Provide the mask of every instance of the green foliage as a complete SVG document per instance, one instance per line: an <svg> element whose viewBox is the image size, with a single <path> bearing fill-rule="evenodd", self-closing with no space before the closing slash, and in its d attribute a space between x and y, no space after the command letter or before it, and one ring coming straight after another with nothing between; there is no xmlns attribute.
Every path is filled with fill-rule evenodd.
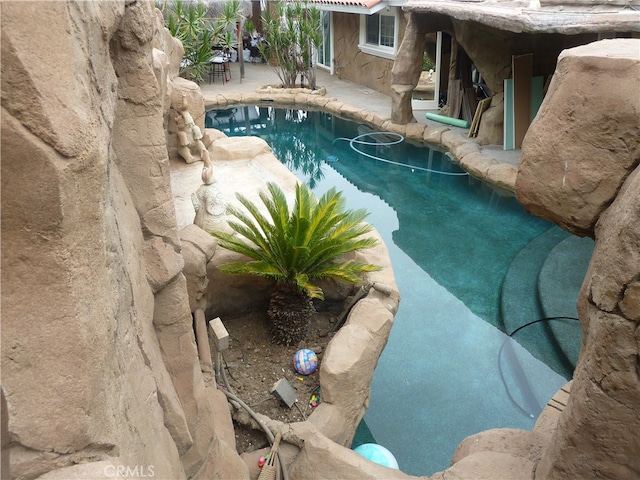
<svg viewBox="0 0 640 480"><path fill-rule="evenodd" d="M172 36L179 39L183 45L185 51L180 71L181 76L199 83L203 81L203 77L209 69L211 60L214 54L212 48L215 44L226 50L236 49L237 45L232 32L236 22L241 20L241 5L240 0L230 0L225 2L222 14L216 20L209 17L205 3L179 0L175 0L170 4L170 8L166 15L166 25Z"/></svg>
<svg viewBox="0 0 640 480"><path fill-rule="evenodd" d="M220 267L223 272L234 274L250 274L262 276L281 282L292 284L312 298L323 298L323 292L314 282L324 278L331 278L353 284L361 281L360 274L379 270L378 266L345 259L345 254L374 246L377 242L374 238L362 236L372 230L371 225L362 222L369 214L364 210L344 211L345 200L341 193L332 188L318 200L306 185L300 183L296 188L294 206L290 212L284 192L274 183L268 183L269 196L264 190L259 195L269 215L263 214L258 207L241 194L236 197L249 213L231 206L228 212L239 220L228 223L241 237L219 232L214 233L223 247L249 257L253 261L228 263Z"/></svg>
<svg viewBox="0 0 640 480"><path fill-rule="evenodd" d="M255 30L255 26L254 22L250 19L246 19L243 26L244 32L246 32L248 34L252 34Z"/></svg>
<svg viewBox="0 0 640 480"><path fill-rule="evenodd" d="M266 43L260 46L262 55L277 73L284 87L289 88L295 87L296 78L301 74L301 85L306 77L310 87L315 89L316 85L315 61L316 51L322 40L321 33L321 15L318 9L305 3L284 3L278 0L274 2L276 12L275 16L271 10L266 10L262 18L265 39Z"/></svg>
<svg viewBox="0 0 640 480"><path fill-rule="evenodd" d="M217 21L222 24L226 26L230 25L234 25L241 20L241 14L242 6L240 0L225 0L224 2L223 11L220 17L218 17Z"/></svg>
<svg viewBox="0 0 640 480"><path fill-rule="evenodd" d="M435 71L436 67L434 62L429 56L426 52L423 55L423 62L422 71L428 71L432 69Z"/></svg>
<svg viewBox="0 0 640 480"><path fill-rule="evenodd" d="M180 40L183 45L185 51L181 67L180 74L186 78L198 82L202 82L203 76L209 68L209 64L213 55L211 48L212 42L212 22L207 17L207 7L202 3L194 3L175 0L172 4L167 16L166 25L172 36Z"/></svg>
<svg viewBox="0 0 640 480"><path fill-rule="evenodd" d="M272 325L272 334L277 343L292 344L304 339L313 311L312 298L324 299L324 294L317 281L327 278L354 284L361 282L361 274L380 270L379 266L347 259L346 254L368 248L377 244L377 239L363 236L372 230L372 226L363 221L369 215L364 209L345 211L345 200L341 193L332 188L318 200L305 184L297 184L294 207L290 210L284 192L274 183L268 183L268 192L262 191L259 196L266 210L266 214L242 194L236 194L244 209L229 206L229 213L237 218L228 223L238 236L223 232L213 232L222 247L250 258L249 262L232 262L219 266L221 271L231 274L250 274L269 278L276 282L268 312Z"/></svg>

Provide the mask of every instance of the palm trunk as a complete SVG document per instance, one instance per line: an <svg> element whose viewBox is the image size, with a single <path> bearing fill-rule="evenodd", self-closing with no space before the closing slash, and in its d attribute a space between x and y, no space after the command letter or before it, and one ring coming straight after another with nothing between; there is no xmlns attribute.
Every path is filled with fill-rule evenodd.
<svg viewBox="0 0 640 480"><path fill-rule="evenodd" d="M312 299L305 293L300 291L297 286L289 283L280 282L276 284L275 288L272 294L268 310L268 315L271 322L271 330L272 338L275 343L287 345L294 345L305 339L308 331L311 319L315 311Z"/></svg>

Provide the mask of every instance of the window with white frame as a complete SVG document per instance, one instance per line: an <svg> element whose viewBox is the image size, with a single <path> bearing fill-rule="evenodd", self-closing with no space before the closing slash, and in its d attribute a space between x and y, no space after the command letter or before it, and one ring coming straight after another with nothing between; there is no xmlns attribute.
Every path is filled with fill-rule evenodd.
<svg viewBox="0 0 640 480"><path fill-rule="evenodd" d="M360 15L360 40L359 49L365 53L391 59L395 58L397 41L398 21L397 8L390 8L389 10L382 11L369 15Z"/></svg>

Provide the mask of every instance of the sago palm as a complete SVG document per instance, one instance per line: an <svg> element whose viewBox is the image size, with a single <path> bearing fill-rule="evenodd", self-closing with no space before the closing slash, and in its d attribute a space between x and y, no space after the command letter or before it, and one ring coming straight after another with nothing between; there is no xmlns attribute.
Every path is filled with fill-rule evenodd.
<svg viewBox="0 0 640 480"><path fill-rule="evenodd" d="M277 343L289 345L296 344L306 337L311 318L315 311L313 298L324 299L323 290L316 284L319 279L330 278L354 284L361 282L360 274L380 270L379 266L347 259L345 254L374 246L378 240L363 236L372 230L372 226L362 221L369 215L364 209L345 211L345 200L341 193L332 188L318 200L306 185L298 183L295 193L295 203L290 211L285 194L275 183L268 183L268 191L259 192L259 196L266 209L266 214L242 194L237 194L238 201L247 209L230 206L228 212L238 220L229 220L229 225L238 235L220 232L213 233L219 240L220 246L251 258L248 262L232 262L219 266L223 272L231 274L253 274L275 280L275 286L271 296L268 313L271 324L272 339Z"/></svg>

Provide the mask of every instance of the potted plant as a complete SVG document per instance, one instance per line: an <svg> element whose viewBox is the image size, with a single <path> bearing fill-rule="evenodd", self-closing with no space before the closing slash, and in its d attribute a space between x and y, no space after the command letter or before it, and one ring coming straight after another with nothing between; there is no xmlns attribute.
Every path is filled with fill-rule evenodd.
<svg viewBox="0 0 640 480"><path fill-rule="evenodd" d="M376 245L377 239L364 236L374 228L363 221L369 214L364 210L345 211L345 198L333 187L318 200L305 184L297 184L293 208L289 209L285 194L274 182L267 185L268 192L262 191L259 196L268 214L263 214L260 208L241 194L237 194L237 198L246 211L231 205L227 212L238 220L229 220L229 225L238 235L222 232L213 232L220 246L249 258L249 262L230 262L219 267L224 273L258 275L275 281L267 313L271 324L272 341L280 344L291 345L305 339L315 309L312 299L324 299L324 293L317 283L321 279L330 278L349 283L356 284L362 281L360 275L381 269L377 265L360 262L347 258L347 254Z"/></svg>

